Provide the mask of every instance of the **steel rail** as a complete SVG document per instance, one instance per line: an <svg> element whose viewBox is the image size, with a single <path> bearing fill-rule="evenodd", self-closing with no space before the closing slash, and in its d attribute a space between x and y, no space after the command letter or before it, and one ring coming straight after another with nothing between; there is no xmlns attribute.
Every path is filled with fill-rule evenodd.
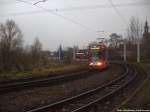
<svg viewBox="0 0 150 112"><path fill-rule="evenodd" d="M95 72L88 70L85 71L74 73L67 74L54 76L41 79L27 80L19 82L15 82L3 84L0 84L0 94L3 94L14 91L21 90L28 87L28 88L32 87L36 87L45 86L46 84L51 85L59 84L64 82L73 80L86 77L89 76Z"/></svg>
<svg viewBox="0 0 150 112"><path fill-rule="evenodd" d="M74 73L62 74L54 76L56 75L54 75L41 78L43 77L41 77L34 79L25 79L20 81L20 80L15 82L11 82L5 83L4 84L0 83L0 94L4 94L10 92L12 92L25 89L27 88L36 87L50 86L62 84L62 83L67 82L74 80L80 79L86 77L90 76L92 74L98 73L95 71L87 70L83 70L85 71L82 71ZM112 63L110 64L121 65L118 63Z"/></svg>
<svg viewBox="0 0 150 112"><path fill-rule="evenodd" d="M106 99L107 99L112 96L117 92L129 84L134 80L137 75L137 74L136 70L133 75L129 80L119 87L113 90L109 93L91 102L75 110L71 111L72 112L81 112L86 110L91 106L99 102L101 102L105 100ZM134 70L135 70L135 69L134 68Z"/></svg>
<svg viewBox="0 0 150 112"><path fill-rule="evenodd" d="M70 103L71 102L75 101L80 100L83 98L85 98L91 95L95 94L100 91L102 91L106 88L116 83L119 83L121 79L122 81L128 74L129 76L129 68L126 66L125 65L126 70L123 75L122 75L116 79L111 81L111 82L108 83L103 85L91 90L85 92L75 96L65 99L62 100L57 102L52 103L48 105L42 106L38 108L33 109L26 112L38 112L45 111L58 107L60 108L62 105L66 105ZM114 91L110 92L104 96L100 97L100 98L85 105L80 107L80 108L73 110L72 112L76 112L86 109L84 108L88 108L91 104L92 105L98 101L103 99L112 94L123 87L119 86L121 87L118 88ZM124 85L125 85L128 83L126 82ZM70 112L72 111L68 111Z"/></svg>

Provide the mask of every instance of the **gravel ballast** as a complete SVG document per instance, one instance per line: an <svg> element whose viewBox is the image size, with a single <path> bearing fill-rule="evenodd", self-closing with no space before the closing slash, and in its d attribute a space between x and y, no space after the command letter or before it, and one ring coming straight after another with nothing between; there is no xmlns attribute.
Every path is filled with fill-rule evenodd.
<svg viewBox="0 0 150 112"><path fill-rule="evenodd" d="M61 85L57 85L53 86L36 88L25 90L17 92L12 92L4 95L0 95L0 112L23 112L27 110L35 108L58 100L63 98L72 96L78 94L82 92L93 88L108 82L114 79L119 75L120 75L123 70L122 68L116 65L112 65L107 70L97 73L85 78L76 80L69 82L67 82Z"/></svg>

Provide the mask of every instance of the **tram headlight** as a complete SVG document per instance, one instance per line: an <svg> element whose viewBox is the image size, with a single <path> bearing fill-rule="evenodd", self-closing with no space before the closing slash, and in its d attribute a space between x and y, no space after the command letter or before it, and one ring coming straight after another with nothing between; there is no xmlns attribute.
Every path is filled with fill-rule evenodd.
<svg viewBox="0 0 150 112"><path fill-rule="evenodd" d="M92 66L94 63L92 62L88 65Z"/></svg>
<svg viewBox="0 0 150 112"><path fill-rule="evenodd" d="M97 62L97 65L100 66L102 65L102 62Z"/></svg>

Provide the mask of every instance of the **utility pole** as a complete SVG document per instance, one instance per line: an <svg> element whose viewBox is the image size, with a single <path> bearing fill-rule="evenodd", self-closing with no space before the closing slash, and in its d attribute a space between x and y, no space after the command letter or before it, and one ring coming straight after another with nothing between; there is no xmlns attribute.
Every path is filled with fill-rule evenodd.
<svg viewBox="0 0 150 112"><path fill-rule="evenodd" d="M61 58L60 54L61 56L60 51L60 45L59 47L59 51L58 49L59 55L58 59L60 62L60 56Z"/></svg>
<svg viewBox="0 0 150 112"><path fill-rule="evenodd" d="M140 63L140 41L139 34L138 23L137 25L137 63Z"/></svg>
<svg viewBox="0 0 150 112"><path fill-rule="evenodd" d="M76 58L76 47L74 45L73 52L73 59L75 62Z"/></svg>
<svg viewBox="0 0 150 112"><path fill-rule="evenodd" d="M62 47L60 43L58 50L58 60L60 61L62 58Z"/></svg>
<svg viewBox="0 0 150 112"><path fill-rule="evenodd" d="M108 54L108 48L109 50L108 45L108 40L105 40L106 44L106 59L108 63L109 52Z"/></svg>
<svg viewBox="0 0 150 112"><path fill-rule="evenodd" d="M126 55L126 39L123 40L124 52L124 61L126 61L127 60Z"/></svg>
<svg viewBox="0 0 150 112"><path fill-rule="evenodd" d="M139 35L138 35L137 48L137 63L140 63L140 42Z"/></svg>

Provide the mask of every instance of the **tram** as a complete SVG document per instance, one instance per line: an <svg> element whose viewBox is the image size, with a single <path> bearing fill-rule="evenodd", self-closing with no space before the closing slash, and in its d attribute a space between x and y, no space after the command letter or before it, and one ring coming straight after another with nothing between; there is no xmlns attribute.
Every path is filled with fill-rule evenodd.
<svg viewBox="0 0 150 112"><path fill-rule="evenodd" d="M88 58L89 68L91 69L95 69L102 70L106 68L107 68L108 64L106 57L106 46L104 44L100 43L99 44L92 46L89 47L88 54Z"/></svg>

